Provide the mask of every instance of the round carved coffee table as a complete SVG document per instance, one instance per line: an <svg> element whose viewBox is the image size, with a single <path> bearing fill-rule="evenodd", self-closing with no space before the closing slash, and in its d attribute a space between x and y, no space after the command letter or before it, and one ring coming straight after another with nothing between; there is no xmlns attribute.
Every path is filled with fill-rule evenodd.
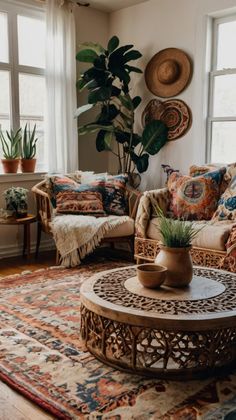
<svg viewBox="0 0 236 420"><path fill-rule="evenodd" d="M98 273L86 281L81 287L81 336L88 350L102 361L116 368L139 374L177 379L186 379L202 377L236 366L236 275L224 271L198 267L194 269L194 278L189 287L182 289L175 289L164 286L154 290L145 288L138 282L135 266L131 266Z"/></svg>

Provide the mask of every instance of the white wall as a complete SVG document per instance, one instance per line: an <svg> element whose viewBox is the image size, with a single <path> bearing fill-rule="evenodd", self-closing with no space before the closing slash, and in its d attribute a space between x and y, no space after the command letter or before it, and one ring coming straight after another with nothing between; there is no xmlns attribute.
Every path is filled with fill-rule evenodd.
<svg viewBox="0 0 236 420"><path fill-rule="evenodd" d="M205 126L206 104L206 87L207 83L205 66L206 62L206 38L207 16L236 6L236 0L152 0L148 2L115 12L110 15L109 28L109 35L118 34L122 44L133 43L143 56L139 63L143 70L153 55L164 48L173 47L182 49L188 53L193 60L194 70L192 82L177 98L184 100L191 108L193 116L193 126L185 136L173 142L169 142L158 155L151 158L148 171L142 177L142 189L151 189L164 184L164 177L161 173L161 163L166 163L186 173L190 165L194 163L203 163L205 158ZM142 103L137 111L136 118L138 131L141 132L142 128L140 122L142 112L145 106L154 97L146 87L144 77L139 75L133 78L133 95L139 94L143 99Z"/></svg>
<svg viewBox="0 0 236 420"><path fill-rule="evenodd" d="M76 32L77 46L83 42L92 42L99 43L106 46L108 38L108 24L109 16L108 14L94 9L82 7L76 7ZM103 172L107 170L108 166L108 153L99 153L96 151L95 140L95 135L79 136L79 168L82 170L93 170L96 172ZM98 113L96 111L92 112L82 115L78 123L82 124L93 121L93 117ZM83 105L86 101L86 93L78 94L78 102L79 106ZM82 63L78 63L77 68L78 72L85 69L87 67Z"/></svg>

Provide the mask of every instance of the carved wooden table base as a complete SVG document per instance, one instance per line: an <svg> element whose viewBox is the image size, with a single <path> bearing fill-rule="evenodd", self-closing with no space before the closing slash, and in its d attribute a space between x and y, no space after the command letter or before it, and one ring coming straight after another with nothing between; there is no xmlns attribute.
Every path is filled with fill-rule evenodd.
<svg viewBox="0 0 236 420"><path fill-rule="evenodd" d="M164 287L154 290L146 289L141 286L137 280L135 267L126 267L100 273L87 280L81 287L81 335L89 351L102 361L115 367L135 373L154 376L175 378L179 379L203 376L214 373L222 368L235 366L236 354L236 275L218 270L202 268L194 268L195 277L190 287L182 290Z"/></svg>

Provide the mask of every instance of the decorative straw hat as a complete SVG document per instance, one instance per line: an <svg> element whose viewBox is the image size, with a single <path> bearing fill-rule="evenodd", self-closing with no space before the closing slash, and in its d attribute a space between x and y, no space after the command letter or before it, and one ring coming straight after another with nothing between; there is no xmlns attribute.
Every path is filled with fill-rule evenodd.
<svg viewBox="0 0 236 420"><path fill-rule="evenodd" d="M158 53L154 55L147 65L145 72L145 78L148 89L156 96L165 97L170 97L175 96L181 92L186 87L190 80L192 75L192 69L191 60L185 52L176 48L168 48L158 52Z"/></svg>

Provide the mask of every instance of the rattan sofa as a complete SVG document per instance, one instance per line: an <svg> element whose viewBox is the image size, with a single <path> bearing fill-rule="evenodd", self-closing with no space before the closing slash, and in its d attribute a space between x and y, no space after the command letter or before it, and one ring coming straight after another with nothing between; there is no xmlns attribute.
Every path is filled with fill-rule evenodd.
<svg viewBox="0 0 236 420"><path fill-rule="evenodd" d="M206 226L202 230L193 243L192 254L193 263L197 265L227 270L232 272L236 272L236 221L232 221L212 223L209 221L202 221ZM148 261L153 262L160 249L160 235L156 227L157 219L154 215L152 204L153 199L159 206L166 215L167 213L170 196L167 188L162 189L148 191L144 193L140 200L136 217L135 250L135 256L137 263Z"/></svg>
<svg viewBox="0 0 236 420"><path fill-rule="evenodd" d="M102 242L106 242L110 243L111 247L114 247L114 244L118 242L127 242L130 247L133 256L134 250L134 231L135 219L139 201L141 194L140 192L134 189L129 186L126 187L126 192L128 204L128 210L129 220L125 223L120 225L116 228L110 232L110 236L106 235L105 236ZM36 201L37 215L38 226L37 231L36 256L37 258L39 250L41 238L41 232L48 233L46 234L52 235L51 227L51 223L53 215L53 209L48 189L47 182L43 180L32 188L32 192L34 193ZM59 256L57 252L57 263L59 260Z"/></svg>

